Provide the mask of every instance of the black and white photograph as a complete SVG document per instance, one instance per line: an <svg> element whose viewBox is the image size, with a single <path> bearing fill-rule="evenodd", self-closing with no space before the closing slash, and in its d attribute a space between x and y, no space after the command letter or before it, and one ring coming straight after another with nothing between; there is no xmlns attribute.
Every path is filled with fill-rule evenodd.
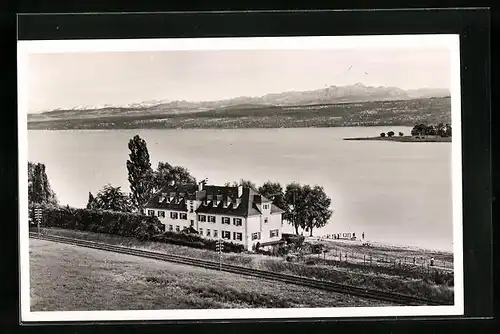
<svg viewBox="0 0 500 334"><path fill-rule="evenodd" d="M18 101L21 292L22 321L172 320L463 315L460 63L458 35L377 35L361 36L18 41Z"/></svg>

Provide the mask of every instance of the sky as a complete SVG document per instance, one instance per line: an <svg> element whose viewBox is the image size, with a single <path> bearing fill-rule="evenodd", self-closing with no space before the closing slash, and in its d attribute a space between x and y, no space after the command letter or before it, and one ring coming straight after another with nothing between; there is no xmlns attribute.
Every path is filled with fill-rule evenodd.
<svg viewBox="0 0 500 334"><path fill-rule="evenodd" d="M219 50L124 52L83 52L30 54L28 60L28 108L31 113L63 108L91 105L122 105L154 100L177 100L198 101L217 100L242 96L260 96L270 93L318 89L333 85L351 85L359 82L369 86L392 86L404 89L429 88L451 88L451 72L450 51L444 47L424 49L390 49L296 50Z"/></svg>

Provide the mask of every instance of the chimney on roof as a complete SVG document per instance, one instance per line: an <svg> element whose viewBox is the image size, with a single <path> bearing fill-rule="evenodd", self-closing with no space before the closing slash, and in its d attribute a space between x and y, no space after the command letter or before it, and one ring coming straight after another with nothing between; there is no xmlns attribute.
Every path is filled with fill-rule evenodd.
<svg viewBox="0 0 500 334"><path fill-rule="evenodd" d="M262 203L262 195L258 194L256 195L254 195L254 202L256 202L258 204Z"/></svg>
<svg viewBox="0 0 500 334"><path fill-rule="evenodd" d="M205 179L199 182L198 185L198 191L202 191L204 187L208 181L209 180L205 178Z"/></svg>
<svg viewBox="0 0 500 334"><path fill-rule="evenodd" d="M239 186L238 187L238 197L241 197L243 194L243 186L241 185Z"/></svg>
<svg viewBox="0 0 500 334"><path fill-rule="evenodd" d="M232 202L232 200L228 195L225 200L224 207L226 208L230 206Z"/></svg>
<svg viewBox="0 0 500 334"><path fill-rule="evenodd" d="M165 199L166 195L165 193L161 193L160 197L159 198L159 203L162 203Z"/></svg>

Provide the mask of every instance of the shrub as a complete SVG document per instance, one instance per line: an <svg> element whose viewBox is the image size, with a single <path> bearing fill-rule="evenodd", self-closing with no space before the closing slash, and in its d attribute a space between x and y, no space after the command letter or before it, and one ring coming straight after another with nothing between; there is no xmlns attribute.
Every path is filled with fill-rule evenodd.
<svg viewBox="0 0 500 334"><path fill-rule="evenodd" d="M153 236L151 240L166 243L187 246L197 248L205 249L216 250L216 246L217 240L205 239L197 235L191 234L179 233L168 231L158 235ZM244 251L244 246L230 242L224 242L223 252L229 252L239 253Z"/></svg>
<svg viewBox="0 0 500 334"><path fill-rule="evenodd" d="M157 217L146 216L139 214L99 210L83 209L78 209L67 207L44 207L43 214L43 225L49 227L54 227L118 235L128 237L135 237L141 240L149 240L154 235L160 233L164 230L164 225L160 223Z"/></svg>
<svg viewBox="0 0 500 334"><path fill-rule="evenodd" d="M293 245L295 248L298 247L299 247L304 243L305 237L301 235L289 234L283 233L282 236L283 240L284 240L289 244Z"/></svg>

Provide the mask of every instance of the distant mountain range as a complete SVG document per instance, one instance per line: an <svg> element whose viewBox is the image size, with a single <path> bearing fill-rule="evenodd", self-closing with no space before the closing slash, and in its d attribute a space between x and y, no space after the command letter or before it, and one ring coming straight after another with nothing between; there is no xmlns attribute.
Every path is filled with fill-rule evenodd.
<svg viewBox="0 0 500 334"><path fill-rule="evenodd" d="M451 93L446 89L425 89L405 90L396 87L366 86L360 82L354 85L342 86L332 86L320 89L305 91L292 91L255 97L239 97L217 101L205 101L201 102L156 100L124 105L116 105L76 106L70 109L59 109L37 113L28 113L28 122L36 122L77 119L96 119L105 117L149 115L171 115L216 110L231 109L231 110L268 107L282 107L345 103L418 99L436 97L447 97Z"/></svg>

